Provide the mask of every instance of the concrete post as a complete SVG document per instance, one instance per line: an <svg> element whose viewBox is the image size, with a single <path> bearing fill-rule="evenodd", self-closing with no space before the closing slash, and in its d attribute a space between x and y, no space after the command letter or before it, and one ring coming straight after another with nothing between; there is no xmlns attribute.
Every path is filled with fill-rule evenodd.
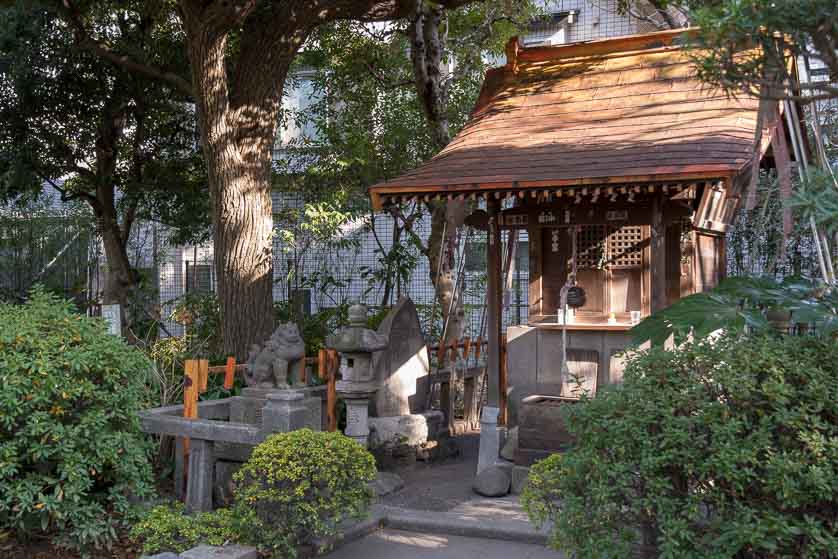
<svg viewBox="0 0 838 559"><path fill-rule="evenodd" d="M192 438L190 442L188 477L185 508L187 513L202 512L212 511L213 504L212 500L214 464L213 449L213 443L210 441Z"/></svg>
<svg viewBox="0 0 838 559"><path fill-rule="evenodd" d="M477 469L478 474L485 469L496 464L498 460L501 446L501 435L498 425L498 419L500 412L498 407L483 406L480 423L481 428L478 460Z"/></svg>

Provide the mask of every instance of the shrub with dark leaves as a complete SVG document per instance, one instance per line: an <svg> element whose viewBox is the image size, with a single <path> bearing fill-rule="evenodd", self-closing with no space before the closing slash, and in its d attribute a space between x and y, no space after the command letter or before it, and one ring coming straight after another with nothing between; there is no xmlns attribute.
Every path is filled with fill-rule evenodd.
<svg viewBox="0 0 838 559"><path fill-rule="evenodd" d="M567 424L579 442L568 453L552 456L534 466L522 501L533 519L553 523L552 545L581 557L625 557L640 550L650 557L723 558L838 557L838 343L826 338L735 335L686 345L675 351L656 349L638 354L629 362L622 386L605 389L593 399L567 409Z"/></svg>
<svg viewBox="0 0 838 559"><path fill-rule="evenodd" d="M142 497L152 492L148 442L139 429L137 414L142 400L149 363L141 353L107 332L104 322L74 313L70 303L36 289L25 305L0 304L0 490L0 527L12 530L20 540L39 533L54 535L61 543L80 548L110 544L130 510L130 496Z"/></svg>

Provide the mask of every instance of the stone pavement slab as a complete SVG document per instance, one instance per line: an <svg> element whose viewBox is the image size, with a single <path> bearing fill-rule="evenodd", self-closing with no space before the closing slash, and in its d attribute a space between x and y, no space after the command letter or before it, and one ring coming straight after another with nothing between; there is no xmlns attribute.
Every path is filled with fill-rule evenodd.
<svg viewBox="0 0 838 559"><path fill-rule="evenodd" d="M472 538L485 538L543 545L547 543L549 531L545 528L538 530L527 521L513 518L504 518L500 516L490 517L483 515L468 515L450 511L441 512L400 509L393 507L382 507L386 519L384 524L389 528L431 534L445 534L455 536L464 536Z"/></svg>
<svg viewBox="0 0 838 559"><path fill-rule="evenodd" d="M459 514L467 517L491 519L496 520L512 520L525 522L529 522L528 516L524 511L517 496L510 495L502 498L475 498L462 503L454 507L450 512Z"/></svg>
<svg viewBox="0 0 838 559"><path fill-rule="evenodd" d="M402 531L389 528L377 531L363 538L348 544L325 556L329 559L509 559L564 559L563 555L539 545L481 538Z"/></svg>

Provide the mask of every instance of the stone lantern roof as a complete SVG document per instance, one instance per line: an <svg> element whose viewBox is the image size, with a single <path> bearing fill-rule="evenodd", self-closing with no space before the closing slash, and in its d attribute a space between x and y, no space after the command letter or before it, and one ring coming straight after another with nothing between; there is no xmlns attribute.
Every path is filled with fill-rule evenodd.
<svg viewBox="0 0 838 559"><path fill-rule="evenodd" d="M341 353L371 353L385 349L388 345L388 338L366 327L367 309L364 305L356 302L351 305L348 311L349 319L349 326L343 329L335 335L329 337L327 344Z"/></svg>

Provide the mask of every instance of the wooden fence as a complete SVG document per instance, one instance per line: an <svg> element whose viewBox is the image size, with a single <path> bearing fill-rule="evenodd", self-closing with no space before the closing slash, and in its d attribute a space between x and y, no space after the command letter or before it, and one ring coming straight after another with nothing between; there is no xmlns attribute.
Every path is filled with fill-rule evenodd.
<svg viewBox="0 0 838 559"><path fill-rule="evenodd" d="M474 423L479 422L479 411L482 404L483 388L477 386L473 380L476 373L483 373L486 367L480 364L480 356L489 342L480 337L473 341L469 336L446 343L442 340L429 348L429 352L437 356L437 371L446 371L459 362L465 362L466 371L464 400L467 406L464 412L466 423ZM504 334L501 338L500 355L499 386L499 398L500 416L498 420L501 425L506 424L507 417L507 373L506 338ZM451 394L450 375L431 375L432 383L439 384L440 394L440 406L445 414L451 428L453 425L453 417L449 417L451 413L453 400ZM476 404L473 403L476 396Z"/></svg>
<svg viewBox="0 0 838 559"><path fill-rule="evenodd" d="M236 373L244 373L247 369L247 364L237 364L235 358L228 357L225 365L210 366L208 360L186 360L184 367L184 399L183 418L198 418L198 403L200 395L207 391L209 375L224 374L224 388L229 391L233 388ZM327 390L326 404L327 408L327 431L335 431L337 427L337 406L336 383L339 366L339 356L335 350L327 349L321 349L316 357L306 357L303 378L297 379L307 385L311 383L311 372L315 367L318 377L326 382ZM184 439L184 454L188 455L189 443L188 439Z"/></svg>

